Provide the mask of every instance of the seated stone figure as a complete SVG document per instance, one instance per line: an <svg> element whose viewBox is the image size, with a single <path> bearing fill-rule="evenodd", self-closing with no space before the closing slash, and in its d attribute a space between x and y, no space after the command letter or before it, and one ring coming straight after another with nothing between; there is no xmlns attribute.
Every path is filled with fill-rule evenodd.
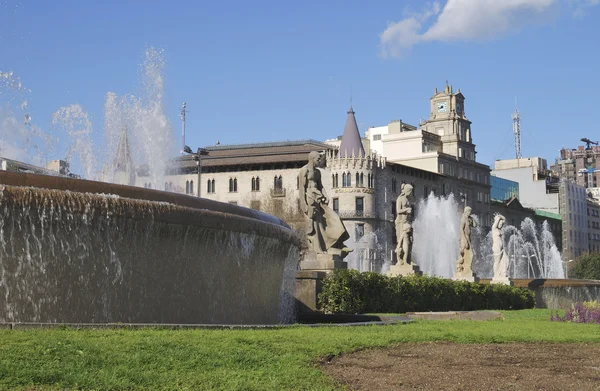
<svg viewBox="0 0 600 391"><path fill-rule="evenodd" d="M339 255L343 257L353 250L344 246L344 241L349 239L349 235L341 219L336 212L328 206L329 201L324 191L321 179L321 173L319 169L321 162L321 156L318 152L314 151L309 153L309 160L307 164L300 169L299 177L300 193L300 206L302 211L308 219L308 223L306 232L309 249L317 254L321 254L325 253Z"/></svg>

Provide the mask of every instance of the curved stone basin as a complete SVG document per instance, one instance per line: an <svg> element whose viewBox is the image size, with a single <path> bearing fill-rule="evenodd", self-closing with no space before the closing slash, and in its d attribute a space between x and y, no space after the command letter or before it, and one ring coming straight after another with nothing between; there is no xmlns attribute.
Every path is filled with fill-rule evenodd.
<svg viewBox="0 0 600 391"><path fill-rule="evenodd" d="M234 205L168 192L84 180L0 171L0 322L108 323L113 322L140 323L267 324L291 321L291 313L283 308L292 301L289 292L282 292L285 281L291 279L291 287L299 255L299 239L285 223L271 215ZM283 279L286 269L290 275Z"/></svg>

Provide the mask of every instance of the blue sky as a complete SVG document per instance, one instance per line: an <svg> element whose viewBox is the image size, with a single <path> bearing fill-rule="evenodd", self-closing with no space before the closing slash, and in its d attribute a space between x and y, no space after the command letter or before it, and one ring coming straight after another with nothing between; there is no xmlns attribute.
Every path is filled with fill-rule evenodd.
<svg viewBox="0 0 600 391"><path fill-rule="evenodd" d="M176 141L180 131L179 111L182 101L188 102L188 144L193 148L206 145L273 141L310 138L322 140L342 134L351 93L361 133L370 125L384 125L394 118L412 124L429 116L429 100L435 88L443 88L446 80L466 96L465 111L471 121L479 161L491 165L496 158L513 158L511 119L516 97L522 115L523 155L554 159L561 147L576 147L582 137L600 140L595 114L598 106L600 48L600 0L453 0L436 2L412 1L225 1L184 1L172 2L112 0L104 1L24 1L0 0L0 71L13 71L31 91L27 99L34 122L43 129L50 128L52 113L62 106L78 103L89 113L98 141L102 132L104 97L109 90L121 95L138 90L139 71L145 49L150 46L165 49L165 105Z"/></svg>

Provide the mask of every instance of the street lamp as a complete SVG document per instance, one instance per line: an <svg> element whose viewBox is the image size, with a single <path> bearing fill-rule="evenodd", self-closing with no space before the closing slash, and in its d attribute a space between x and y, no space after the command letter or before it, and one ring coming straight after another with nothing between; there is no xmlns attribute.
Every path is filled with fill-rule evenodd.
<svg viewBox="0 0 600 391"><path fill-rule="evenodd" d="M208 155L208 151L206 149L202 148L198 148L197 153L193 153L190 147L184 144L183 151L184 152L194 156L194 160L196 161L197 169L197 196L200 197L201 195L201 156L206 155Z"/></svg>

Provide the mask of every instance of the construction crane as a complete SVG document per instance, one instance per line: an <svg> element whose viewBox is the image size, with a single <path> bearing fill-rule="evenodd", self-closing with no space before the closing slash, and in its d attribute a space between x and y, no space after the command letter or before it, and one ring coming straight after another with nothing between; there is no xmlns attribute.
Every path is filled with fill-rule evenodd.
<svg viewBox="0 0 600 391"><path fill-rule="evenodd" d="M590 145L598 145L599 143L598 141L594 142L587 138L582 138L581 141L587 144L586 149L587 150L591 149L590 148Z"/></svg>
<svg viewBox="0 0 600 391"><path fill-rule="evenodd" d="M521 127L520 114L517 107L512 115L513 125L513 129L515 149L515 153L516 159L522 159L521 148Z"/></svg>

